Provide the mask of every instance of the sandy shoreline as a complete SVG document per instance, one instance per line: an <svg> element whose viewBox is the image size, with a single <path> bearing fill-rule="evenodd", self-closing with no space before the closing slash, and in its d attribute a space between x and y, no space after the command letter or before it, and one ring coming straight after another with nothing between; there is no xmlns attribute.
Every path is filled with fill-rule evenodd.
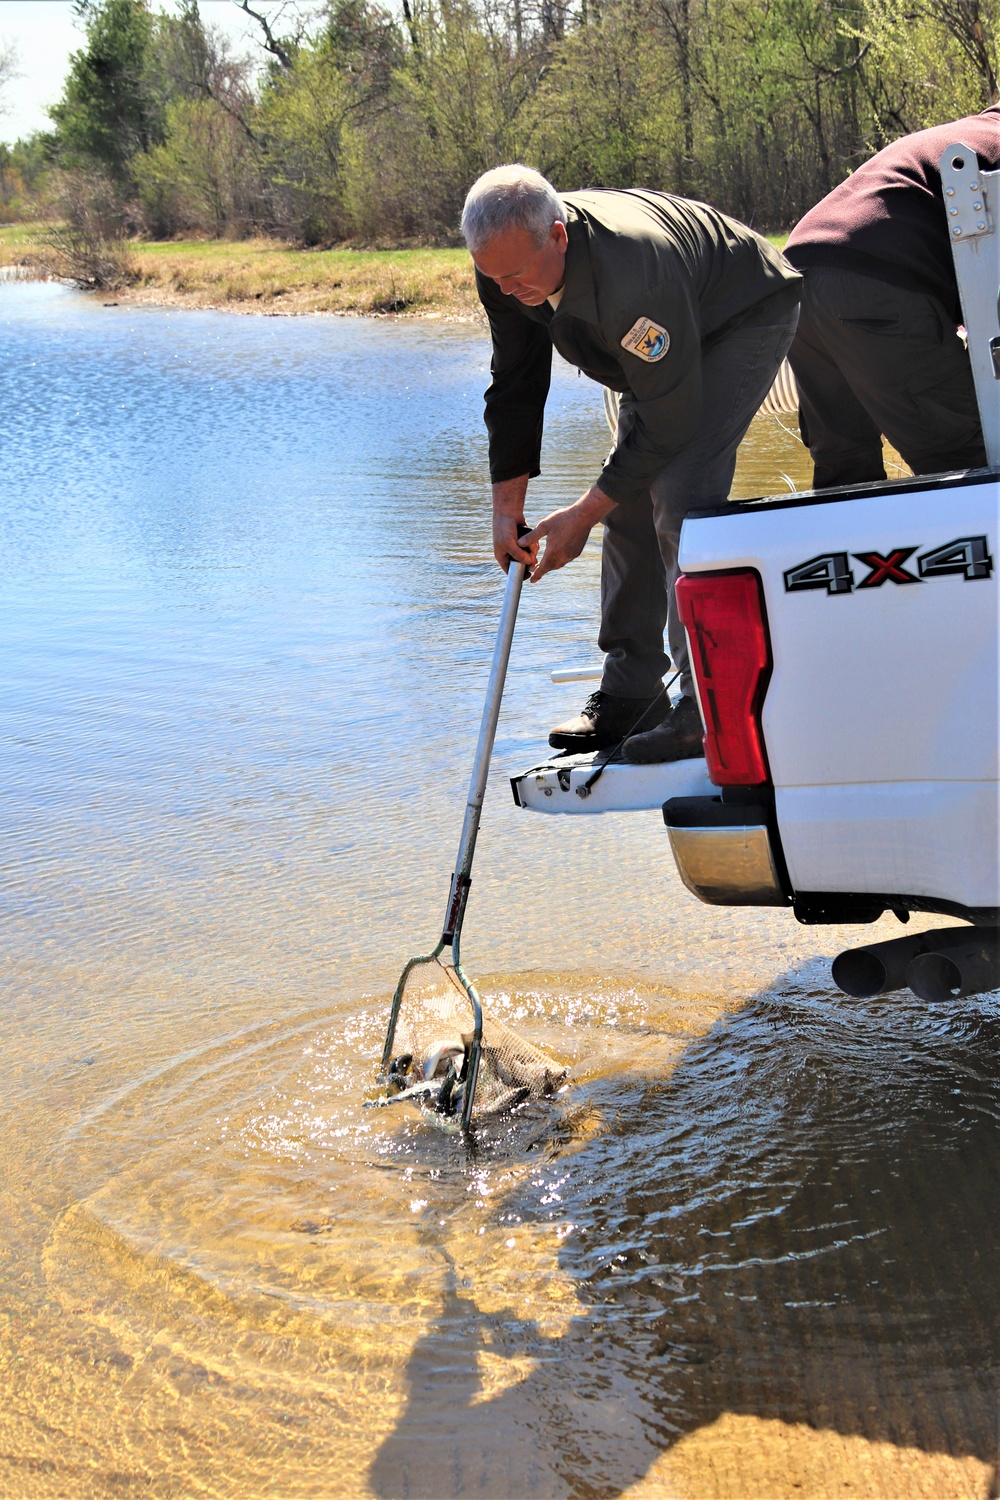
<svg viewBox="0 0 1000 1500"><path fill-rule="evenodd" d="M378 321L435 321L486 326L485 317L474 310L469 312L431 307L412 306L396 310L373 309L360 306L331 307L317 304L323 300L305 295L292 295L278 300L253 297L238 299L212 295L210 291L200 293L178 292L168 287L142 285L109 294L93 293L107 306L127 305L177 309L222 311L241 316L283 318L310 316L372 319Z"/></svg>

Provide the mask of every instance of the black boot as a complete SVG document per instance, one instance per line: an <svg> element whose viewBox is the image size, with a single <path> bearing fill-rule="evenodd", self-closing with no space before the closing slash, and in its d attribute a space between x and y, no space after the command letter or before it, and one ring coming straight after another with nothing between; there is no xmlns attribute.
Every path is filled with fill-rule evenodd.
<svg viewBox="0 0 1000 1500"><path fill-rule="evenodd" d="M644 764L666 762L703 756L704 731L698 706L692 697L683 697L678 700L671 713L650 731L638 733L625 741L622 754L627 762Z"/></svg>
<svg viewBox="0 0 1000 1500"><path fill-rule="evenodd" d="M554 748L585 752L614 745L637 728L646 729L656 725L669 711L669 700L662 688L655 696L638 698L620 696L601 691L594 692L587 701L581 714L555 727L549 736L549 744Z"/></svg>

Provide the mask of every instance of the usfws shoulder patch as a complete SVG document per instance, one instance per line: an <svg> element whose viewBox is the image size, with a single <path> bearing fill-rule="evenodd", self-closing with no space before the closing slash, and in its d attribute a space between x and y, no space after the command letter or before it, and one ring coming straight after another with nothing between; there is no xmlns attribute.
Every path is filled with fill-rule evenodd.
<svg viewBox="0 0 1000 1500"><path fill-rule="evenodd" d="M646 362L656 362L668 352L670 345L670 336L666 329L645 317L640 317L620 341L623 348Z"/></svg>

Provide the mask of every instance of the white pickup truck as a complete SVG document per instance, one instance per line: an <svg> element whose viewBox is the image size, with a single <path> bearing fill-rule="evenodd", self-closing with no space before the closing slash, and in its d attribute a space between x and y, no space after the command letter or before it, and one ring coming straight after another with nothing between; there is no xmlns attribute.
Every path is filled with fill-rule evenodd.
<svg viewBox="0 0 1000 1500"><path fill-rule="evenodd" d="M516 802L539 811L578 813L661 805L680 877L700 900L725 905L786 905L804 923L870 922L886 911L943 913L995 928L1000 908L998 669L1000 502L1000 173L974 175L955 146L941 159L945 191L963 210L954 250L990 464L985 470L733 504L684 522L677 601L688 635L705 736L705 759L658 766L603 765L603 756L557 756L512 780ZM986 187L993 217L982 209Z"/></svg>

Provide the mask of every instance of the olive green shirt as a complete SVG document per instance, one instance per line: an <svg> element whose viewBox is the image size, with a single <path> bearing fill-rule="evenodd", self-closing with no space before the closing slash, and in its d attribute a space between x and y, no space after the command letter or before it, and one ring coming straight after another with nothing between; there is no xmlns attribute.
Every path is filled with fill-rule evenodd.
<svg viewBox="0 0 1000 1500"><path fill-rule="evenodd" d="M477 289L489 319L493 343L492 380L485 397L492 481L538 475L544 406L549 387L552 348L594 380L631 398L635 417L626 437L615 447L596 483L616 503L637 499L664 464L692 435L702 411L701 351L739 325L782 321L798 300L801 278L768 242L743 225L707 205L668 194L633 190L604 190L566 194L568 244L563 295L557 307L524 305L477 272Z"/></svg>

